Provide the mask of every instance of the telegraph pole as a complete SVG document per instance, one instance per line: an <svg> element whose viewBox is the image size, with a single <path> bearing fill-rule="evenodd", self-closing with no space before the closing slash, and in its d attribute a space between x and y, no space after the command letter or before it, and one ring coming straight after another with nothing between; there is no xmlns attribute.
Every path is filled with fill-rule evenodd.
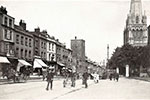
<svg viewBox="0 0 150 100"><path fill-rule="evenodd" d="M109 44L107 44L107 63L109 59Z"/></svg>

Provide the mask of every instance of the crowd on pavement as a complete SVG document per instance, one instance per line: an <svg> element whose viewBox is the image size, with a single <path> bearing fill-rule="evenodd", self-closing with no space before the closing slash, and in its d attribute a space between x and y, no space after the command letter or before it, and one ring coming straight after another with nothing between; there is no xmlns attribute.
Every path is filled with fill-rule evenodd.
<svg viewBox="0 0 150 100"><path fill-rule="evenodd" d="M53 89L53 82L55 74L54 67L48 67L50 68L43 69L42 72L42 80L45 81L45 80L47 81L46 90ZM77 73L72 71L73 70L67 71L68 69L64 71L63 74L63 79L64 77L63 84L62 82L64 88L68 85L72 86L70 87L75 87L76 85L76 81L78 78L78 77ZM94 83L99 83L100 76L99 75L97 72L89 73L87 69L82 74L81 78L82 76L81 80L82 78L82 85L84 85L86 89L87 87L88 89L88 80L89 78L94 80ZM7 77L7 79L11 79L15 81L14 82L20 79L19 78L22 74L24 78L26 76L30 77L30 74L29 69L24 69L20 72L22 73L17 73L19 72L16 73L12 68L9 73L9 71L6 73L5 73ZM111 80L113 79L118 81L119 79L119 74L115 72L113 74L112 72L109 76L110 81ZM39 76L40 78L40 74L38 74Z"/></svg>

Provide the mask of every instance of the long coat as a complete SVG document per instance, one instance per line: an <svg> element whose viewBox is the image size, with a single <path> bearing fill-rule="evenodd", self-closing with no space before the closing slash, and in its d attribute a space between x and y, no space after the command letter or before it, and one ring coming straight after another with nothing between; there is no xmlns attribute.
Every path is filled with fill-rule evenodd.
<svg viewBox="0 0 150 100"><path fill-rule="evenodd" d="M51 72L47 74L47 81L53 81L54 75L55 74Z"/></svg>

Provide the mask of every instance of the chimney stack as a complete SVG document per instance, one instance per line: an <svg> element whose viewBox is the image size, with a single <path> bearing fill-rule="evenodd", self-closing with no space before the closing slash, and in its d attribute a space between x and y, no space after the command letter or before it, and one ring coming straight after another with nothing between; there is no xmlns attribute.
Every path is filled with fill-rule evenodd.
<svg viewBox="0 0 150 100"><path fill-rule="evenodd" d="M20 26L24 29L22 30L26 30L26 23L22 20L20 20L19 25Z"/></svg>

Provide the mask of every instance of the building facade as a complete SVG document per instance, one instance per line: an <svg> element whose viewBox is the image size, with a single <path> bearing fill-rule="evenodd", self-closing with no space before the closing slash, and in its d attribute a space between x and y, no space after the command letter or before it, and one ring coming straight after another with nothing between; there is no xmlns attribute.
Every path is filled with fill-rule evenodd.
<svg viewBox="0 0 150 100"><path fill-rule="evenodd" d="M144 15L142 12L142 5L141 0L131 0L130 9L126 22L126 26L124 32L124 44L129 44L133 46L146 46L148 43L148 39L147 24L147 18L144 11Z"/></svg>
<svg viewBox="0 0 150 100"><path fill-rule="evenodd" d="M150 45L150 24L148 27L148 45Z"/></svg>
<svg viewBox="0 0 150 100"><path fill-rule="evenodd" d="M46 56L47 54L47 60L46 58L47 62L48 62L52 63L50 62L56 63L56 41L54 37L49 37L51 36L47 35L47 44L46 42L47 46L47 51Z"/></svg>
<svg viewBox="0 0 150 100"><path fill-rule="evenodd" d="M15 57L19 59L23 59L32 63L33 59L33 35L29 33L26 29L26 23L22 20L20 20L19 26L17 25L15 25L15 30L14 34L15 33L14 37L15 45Z"/></svg>
<svg viewBox="0 0 150 100"><path fill-rule="evenodd" d="M15 19L7 14L7 12L6 8L2 7L0 9L0 55L7 56L12 56L13 58L14 54L14 23Z"/></svg>
<svg viewBox="0 0 150 100"><path fill-rule="evenodd" d="M28 32L31 33L33 36L33 42L34 40L33 44L34 48L33 46L33 55L35 56L39 56L42 60L46 61L47 57L46 52L47 54L47 31L40 31L40 28L34 28L36 29L32 32Z"/></svg>

